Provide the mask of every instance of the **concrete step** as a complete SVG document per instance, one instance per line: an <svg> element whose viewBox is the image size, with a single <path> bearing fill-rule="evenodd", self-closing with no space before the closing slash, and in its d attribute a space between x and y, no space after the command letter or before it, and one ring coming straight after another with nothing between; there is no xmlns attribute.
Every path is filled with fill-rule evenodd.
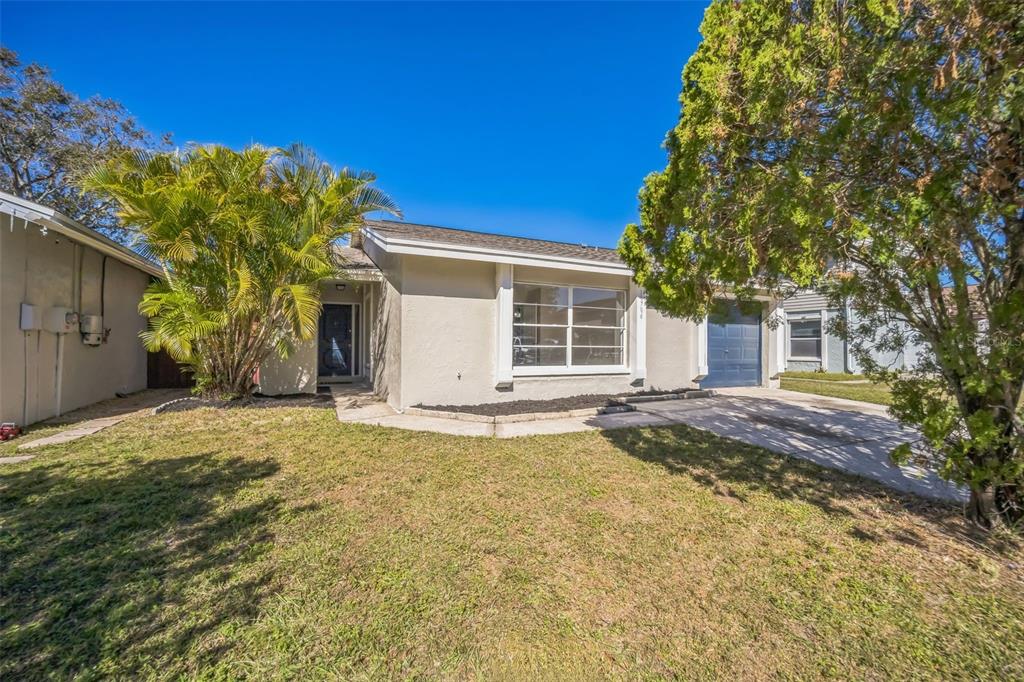
<svg viewBox="0 0 1024 682"><path fill-rule="evenodd" d="M641 395L627 396L621 400L628 404L638 404L671 400L688 399L707 398L712 396L713 392L709 390L694 390L677 393L671 393L652 395Z"/></svg>

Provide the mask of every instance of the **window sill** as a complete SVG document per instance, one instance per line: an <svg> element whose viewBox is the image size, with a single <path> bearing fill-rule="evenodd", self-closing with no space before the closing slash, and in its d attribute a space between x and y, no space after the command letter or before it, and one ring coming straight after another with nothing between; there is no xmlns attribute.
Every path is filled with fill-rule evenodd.
<svg viewBox="0 0 1024 682"><path fill-rule="evenodd" d="M627 375L631 372L628 367L620 366L600 366L578 367L550 366L538 366L534 367L514 367L512 373L514 377L555 376L577 376L600 375L611 375L618 374Z"/></svg>
<svg viewBox="0 0 1024 682"><path fill-rule="evenodd" d="M823 358L819 357L804 357L792 356L785 358L789 361L812 362L821 362Z"/></svg>

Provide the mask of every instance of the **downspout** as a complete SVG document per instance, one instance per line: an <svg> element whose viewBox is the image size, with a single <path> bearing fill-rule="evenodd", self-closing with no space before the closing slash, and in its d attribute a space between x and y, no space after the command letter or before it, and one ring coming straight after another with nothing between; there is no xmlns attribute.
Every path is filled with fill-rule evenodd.
<svg viewBox="0 0 1024 682"><path fill-rule="evenodd" d="M28 425L28 404L29 386L28 359L29 347L28 336L30 332L23 331L24 343L24 352L23 356L24 362L23 402L22 400L23 410L22 426ZM21 301L28 302L28 292L29 250L26 235L23 277L23 295ZM36 359L38 363L39 341L39 336L41 332L36 331L37 344L36 353ZM23 218L23 230L28 235L28 222L27 218ZM11 223L11 230L13 233L16 215L16 211L12 214Z"/></svg>
<svg viewBox="0 0 1024 682"><path fill-rule="evenodd" d="M81 313L82 303L82 261L79 251L79 246L76 242L72 242L73 252L73 264L72 301L71 306L74 312Z"/></svg>
<svg viewBox="0 0 1024 682"><path fill-rule="evenodd" d="M100 298L100 316L103 321L104 327L106 323L105 316L105 286L108 256L104 255L102 259L101 266Z"/></svg>
<svg viewBox="0 0 1024 682"><path fill-rule="evenodd" d="M66 334L61 333L57 335L57 354L56 377L56 386L55 390L56 396L56 417L62 416L62 382L64 350L64 345Z"/></svg>
<svg viewBox="0 0 1024 682"><path fill-rule="evenodd" d="M844 348L844 359L845 371L848 373L853 373L853 369L851 359L849 339L843 338ZM847 337L851 333L849 332L851 323L849 299L844 299L844 314L847 333Z"/></svg>

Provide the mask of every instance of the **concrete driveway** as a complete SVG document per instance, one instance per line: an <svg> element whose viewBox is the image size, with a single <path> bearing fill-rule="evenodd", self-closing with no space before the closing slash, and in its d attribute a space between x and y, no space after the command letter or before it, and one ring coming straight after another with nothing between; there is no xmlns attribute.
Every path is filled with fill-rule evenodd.
<svg viewBox="0 0 1024 682"><path fill-rule="evenodd" d="M934 472L915 466L896 467L889 459L889 452L899 443L919 441L919 435L889 417L884 406L774 389L752 388L716 389L713 399L654 402L637 405L639 411L664 418L666 423L683 423L755 445L877 480L892 488L932 498L963 501L967 493L938 477Z"/></svg>

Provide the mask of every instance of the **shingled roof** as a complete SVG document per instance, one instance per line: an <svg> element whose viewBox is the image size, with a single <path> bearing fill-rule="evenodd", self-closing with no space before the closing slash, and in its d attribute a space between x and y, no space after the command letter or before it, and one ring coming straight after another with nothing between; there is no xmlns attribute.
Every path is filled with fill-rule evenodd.
<svg viewBox="0 0 1024 682"><path fill-rule="evenodd" d="M545 240L402 222L378 220L372 220L365 222L368 228L386 239L391 238L497 250L523 254L532 254L551 257L579 259L621 265L621 261L616 250L608 248Z"/></svg>
<svg viewBox="0 0 1024 682"><path fill-rule="evenodd" d="M346 246L335 245L333 248L335 264L339 267L348 270L378 269L362 249Z"/></svg>
<svg viewBox="0 0 1024 682"><path fill-rule="evenodd" d="M359 281L375 281L381 279L381 274L378 268L362 249L349 246L333 245L334 264L337 270L337 276L343 279Z"/></svg>

